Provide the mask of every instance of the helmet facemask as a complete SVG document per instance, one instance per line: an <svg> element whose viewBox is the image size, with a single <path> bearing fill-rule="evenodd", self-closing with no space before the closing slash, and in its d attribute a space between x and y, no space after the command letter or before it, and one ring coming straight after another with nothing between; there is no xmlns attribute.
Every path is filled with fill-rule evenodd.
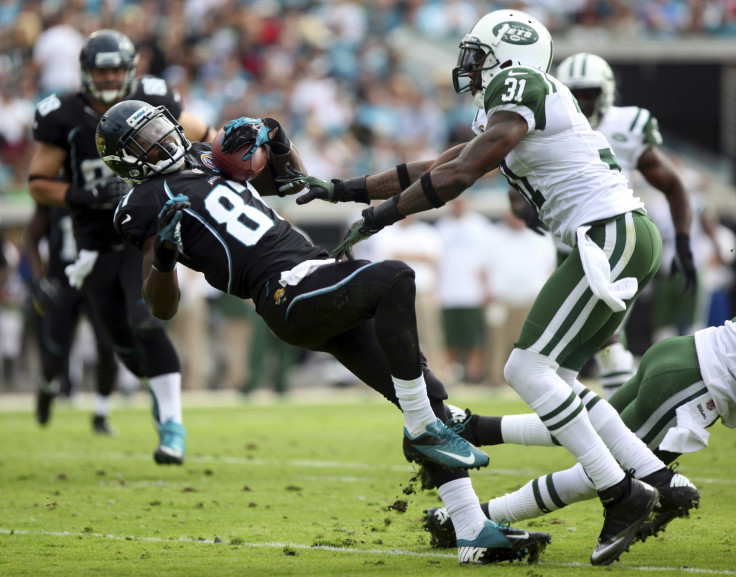
<svg viewBox="0 0 736 577"><path fill-rule="evenodd" d="M86 39L79 56L81 78L83 91L91 100L108 105L118 102L132 93L134 87L137 61L139 57L131 40L123 34L115 30L103 29L95 32ZM124 73L121 79L114 83L110 82L97 83L92 79L93 71L106 70L117 70Z"/></svg>
<svg viewBox="0 0 736 577"><path fill-rule="evenodd" d="M124 80L118 83L117 87L99 86L93 79L91 69L81 69L81 75L82 83L85 93L93 100L108 105L118 102L126 97L132 92L136 74L135 67L126 69ZM95 69L102 69L106 67L99 67ZM113 66L107 68L118 68Z"/></svg>
<svg viewBox="0 0 736 577"><path fill-rule="evenodd" d="M183 133L183 129L164 106L154 108L149 105L145 105L123 119L126 129L121 133L115 133L110 136L116 139L110 147L102 130L103 136L99 138L100 130L98 126L98 150L106 164L121 177L134 184L142 182L158 174L164 174L179 170L185 162L185 156L191 145ZM125 101L112 108L108 115L119 107L132 102ZM101 125L105 122L106 117L102 116Z"/></svg>
<svg viewBox="0 0 736 577"><path fill-rule="evenodd" d="M500 65L491 46L482 43L479 39L467 34L460 45L460 52L457 65L452 71L453 85L456 93L473 92L477 107L484 108L484 92L493 75L492 70Z"/></svg>

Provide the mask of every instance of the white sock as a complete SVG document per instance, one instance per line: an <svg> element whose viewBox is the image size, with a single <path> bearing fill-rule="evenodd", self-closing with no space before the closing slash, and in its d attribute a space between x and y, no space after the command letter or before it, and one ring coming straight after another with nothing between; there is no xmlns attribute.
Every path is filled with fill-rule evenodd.
<svg viewBox="0 0 736 577"><path fill-rule="evenodd" d="M625 470L633 470L636 477L641 478L664 468L665 464L627 427L616 410L606 401L585 388L583 384L573 377L574 373L568 370L561 370L557 372L563 379L569 382L572 387L582 398L585 406L593 405L589 412L590 421L614 457ZM591 402L598 399L595 403Z"/></svg>
<svg viewBox="0 0 736 577"><path fill-rule="evenodd" d="M596 353L594 357L596 361L603 390L603 395L606 400L623 384L633 376L635 371L635 363L633 355L624 347L622 343L614 343L605 347Z"/></svg>
<svg viewBox="0 0 736 577"><path fill-rule="evenodd" d="M501 420L501 430L504 443L532 446L556 446L552 441L552 437L549 431L535 413L503 416Z"/></svg>
<svg viewBox="0 0 736 577"><path fill-rule="evenodd" d="M480 507L479 500L472 487L470 477L464 477L444 484L438 487L438 493L449 514L454 527L457 539L475 539L484 527L487 518Z"/></svg>
<svg viewBox="0 0 736 577"><path fill-rule="evenodd" d="M559 509L567 505L592 498L597 496L595 488L580 464L576 464L572 468L541 477L525 484L522 488L498 498L488 501L489 515L494 522L499 523L504 519L508 519L512 523L537 517Z"/></svg>
<svg viewBox="0 0 736 577"><path fill-rule="evenodd" d="M99 416L107 417L110 413L110 397L97 394L95 398L95 402L94 415Z"/></svg>
<svg viewBox="0 0 736 577"><path fill-rule="evenodd" d="M436 421L437 417L432 411L427 394L426 385L422 374L420 377L410 380L402 380L395 377L392 378L397 397L405 418L405 425L407 430L412 437L415 437L425 430L425 426Z"/></svg>
<svg viewBox="0 0 736 577"><path fill-rule="evenodd" d="M172 420L180 425L183 421L182 416L181 393L181 373L169 373L149 378L148 382L152 392L156 399L161 423Z"/></svg>
<svg viewBox="0 0 736 577"><path fill-rule="evenodd" d="M555 437L585 468L598 490L606 489L621 481L625 474L595 430L579 397L573 393L570 386L557 373L559 365L541 354L517 348L513 350L505 367L505 376L508 383L528 404Z"/></svg>

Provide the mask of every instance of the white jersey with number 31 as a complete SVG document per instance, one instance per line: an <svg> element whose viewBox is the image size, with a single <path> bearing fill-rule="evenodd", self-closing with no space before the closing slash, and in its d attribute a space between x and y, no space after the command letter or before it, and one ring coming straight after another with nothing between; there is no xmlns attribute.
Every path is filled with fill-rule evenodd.
<svg viewBox="0 0 736 577"><path fill-rule="evenodd" d="M511 185L518 190L538 211L540 217L553 235L569 246L574 246L576 229L582 225L610 218L645 206L634 195L621 171L621 167L609 143L601 133L593 130L568 89L557 79L534 68L523 66L512 66L495 75L485 92L485 111L479 111L473 124L475 133L484 131L486 120L497 111L506 110L520 114L527 122L528 132L502 162L499 168Z"/></svg>

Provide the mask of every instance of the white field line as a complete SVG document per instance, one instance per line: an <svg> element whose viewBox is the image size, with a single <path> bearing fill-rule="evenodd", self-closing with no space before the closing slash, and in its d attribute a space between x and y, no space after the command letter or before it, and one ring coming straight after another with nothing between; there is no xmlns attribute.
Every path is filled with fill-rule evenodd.
<svg viewBox="0 0 736 577"><path fill-rule="evenodd" d="M217 457L198 455L190 455L186 457L185 465L193 462L200 463L217 463L241 466L266 466L287 465L291 467L326 469L357 470L386 470L402 472L414 472L412 465L403 465L372 463L296 460L266 459L239 457ZM491 466L487 469L481 470L479 474L487 473L505 476L516 475L525 475L531 477L549 473L548 471L525 469L502 469ZM91 457L86 453L54 452L56 453L34 453L33 458L49 461L56 460L82 460ZM139 460L152 461L151 455L122 452L95 453L94 459L123 460ZM711 484L732 485L736 484L736 479L724 478L704 478L687 475L696 484ZM27 453L3 453L7 457L19 458L28 457Z"/></svg>
<svg viewBox="0 0 736 577"><path fill-rule="evenodd" d="M350 548L327 546L313 546L290 543L273 542L267 543L244 543L234 543L239 547L309 550L313 550L355 554L360 554L457 559L456 553L416 552L412 551ZM110 540L158 543L186 543L206 545L231 544L228 540L217 541L210 539L193 539L184 537L177 539L167 539L152 537L136 537L94 533L61 531L12 530L0 527L0 534L57 537L91 537ZM736 571L730 570L717 570L688 567L657 567L651 566L635 567L622 564L617 564L619 568L642 571L655 571L680 572L710 575L736 575ZM541 561L539 565L566 567L590 567L589 564L575 562L565 563L548 563Z"/></svg>

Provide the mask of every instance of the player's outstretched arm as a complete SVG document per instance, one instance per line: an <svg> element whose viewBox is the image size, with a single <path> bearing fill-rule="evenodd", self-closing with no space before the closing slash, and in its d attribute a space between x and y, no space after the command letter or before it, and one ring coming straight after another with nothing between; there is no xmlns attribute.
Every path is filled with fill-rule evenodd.
<svg viewBox="0 0 736 577"><path fill-rule="evenodd" d="M155 247L158 236L154 235L145 241L143 249L143 268L142 273L143 281L142 294L154 316L163 320L171 319L177 313L180 293L176 268L163 272L156 269L153 264L155 259Z"/></svg>

